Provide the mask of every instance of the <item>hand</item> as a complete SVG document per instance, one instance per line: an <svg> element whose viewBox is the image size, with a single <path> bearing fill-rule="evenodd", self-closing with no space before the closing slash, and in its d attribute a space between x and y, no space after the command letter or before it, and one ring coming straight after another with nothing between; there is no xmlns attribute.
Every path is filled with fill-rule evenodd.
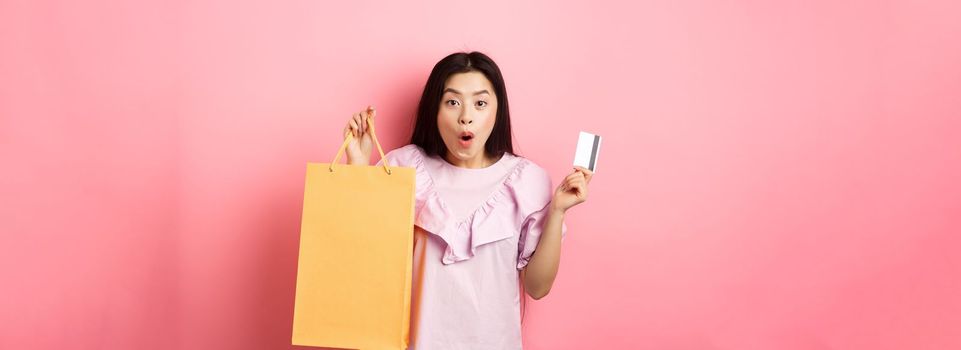
<svg viewBox="0 0 961 350"><path fill-rule="evenodd" d="M353 114L342 134L346 136L349 131L353 136L346 149L347 163L355 165L369 165L372 148L372 139L367 121L368 116L371 124L373 124L376 111L373 106L369 106L364 110Z"/></svg>
<svg viewBox="0 0 961 350"><path fill-rule="evenodd" d="M556 189L553 197L552 204L553 209L565 212L572 207L586 201L588 196L588 187L594 172L579 166L575 166L574 172L566 177Z"/></svg>

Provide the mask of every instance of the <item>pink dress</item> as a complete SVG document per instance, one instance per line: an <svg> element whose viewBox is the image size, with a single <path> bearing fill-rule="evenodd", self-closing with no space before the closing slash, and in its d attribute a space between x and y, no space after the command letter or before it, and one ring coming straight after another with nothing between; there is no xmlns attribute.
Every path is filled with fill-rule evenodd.
<svg viewBox="0 0 961 350"><path fill-rule="evenodd" d="M391 166L412 167L416 169L416 187L410 349L422 350L483 349L521 349L520 298L519 270L527 265L538 243L553 193L551 181L546 171L526 158L506 154L493 165L480 169L458 168L437 156L428 157L418 146L411 144L389 152L386 156ZM562 225L562 241L566 231L566 225Z"/></svg>

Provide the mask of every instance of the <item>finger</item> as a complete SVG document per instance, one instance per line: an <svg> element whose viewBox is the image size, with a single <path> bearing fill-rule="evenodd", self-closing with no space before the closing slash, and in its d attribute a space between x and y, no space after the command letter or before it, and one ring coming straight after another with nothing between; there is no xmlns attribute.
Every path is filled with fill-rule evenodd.
<svg viewBox="0 0 961 350"><path fill-rule="evenodd" d="M587 188L587 184L586 180L580 179L581 180L576 180L571 183L578 185L581 188L585 189Z"/></svg>
<svg viewBox="0 0 961 350"><path fill-rule="evenodd" d="M572 187L576 189L577 193L579 193L581 197L586 199L586 198L588 194L588 187L586 183L582 182L580 182L572 184Z"/></svg>
<svg viewBox="0 0 961 350"><path fill-rule="evenodd" d="M351 133L354 137L357 137L358 135L358 127L355 119L351 119L349 122L349 125Z"/></svg>
<svg viewBox="0 0 961 350"><path fill-rule="evenodd" d="M363 133L363 134L367 134L369 131L368 116L367 111L363 111L365 112L360 113L360 122Z"/></svg>
<svg viewBox="0 0 961 350"><path fill-rule="evenodd" d="M376 109L371 105L372 106L368 106L367 113L368 117L365 123L365 131L371 127L371 126L374 122L374 118L376 115Z"/></svg>
<svg viewBox="0 0 961 350"><path fill-rule="evenodd" d="M369 121L370 112L370 108L369 106L363 110L359 113L361 120L362 127L365 133L366 133L369 128L368 119Z"/></svg>
<svg viewBox="0 0 961 350"><path fill-rule="evenodd" d="M364 128L365 124L363 118L362 113L358 112L353 115L353 119L357 127L358 135L356 136L360 136L363 135L365 131Z"/></svg>
<svg viewBox="0 0 961 350"><path fill-rule="evenodd" d="M573 186L573 184L579 179L575 178L569 178L571 179L566 179L564 182L564 186L565 190L570 190Z"/></svg>
<svg viewBox="0 0 961 350"><path fill-rule="evenodd" d="M582 173L578 171L570 175L571 180L585 179L585 175Z"/></svg>
<svg viewBox="0 0 961 350"><path fill-rule="evenodd" d="M579 166L575 166L575 169L585 174L587 182L591 182L590 181L594 173L590 170L586 168Z"/></svg>
<svg viewBox="0 0 961 350"><path fill-rule="evenodd" d="M565 180L562 185L564 192L569 191L573 189L575 184L577 181L577 179L571 178L569 179L565 179Z"/></svg>
<svg viewBox="0 0 961 350"><path fill-rule="evenodd" d="M585 178L589 175L588 172L590 171L582 168L577 167L579 168L575 168L574 173L575 174L579 174L585 177Z"/></svg>

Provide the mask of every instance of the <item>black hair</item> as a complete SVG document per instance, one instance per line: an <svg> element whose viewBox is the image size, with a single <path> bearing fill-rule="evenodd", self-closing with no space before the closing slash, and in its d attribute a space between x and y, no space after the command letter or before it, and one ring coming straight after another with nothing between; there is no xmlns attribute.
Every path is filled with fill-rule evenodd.
<svg viewBox="0 0 961 350"><path fill-rule="evenodd" d="M512 134L509 113L509 107L505 84L500 69L492 59L483 53L474 51L453 53L440 60L433 68L426 83L418 106L416 119L410 143L419 146L428 155L434 155L445 156L448 151L441 137L437 124L438 113L446 82L450 76L460 73L475 72L480 72L491 82L497 102L495 122L490 136L485 143L485 152L496 160L506 152L515 155L512 145Z"/></svg>

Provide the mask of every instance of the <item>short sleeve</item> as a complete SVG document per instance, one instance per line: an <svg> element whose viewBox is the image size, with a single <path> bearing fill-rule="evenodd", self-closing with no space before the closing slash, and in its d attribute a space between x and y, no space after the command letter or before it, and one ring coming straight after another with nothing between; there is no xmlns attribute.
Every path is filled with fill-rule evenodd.
<svg viewBox="0 0 961 350"><path fill-rule="evenodd" d="M520 210L526 214L521 224L518 245L517 269L522 269L528 264L536 249L544 229L545 224L549 214L553 190L550 178L545 170L531 163L512 185L515 190L515 194ZM562 243L567 231L566 224L562 222L561 231Z"/></svg>
<svg viewBox="0 0 961 350"><path fill-rule="evenodd" d="M525 221L522 227L518 244L519 256L518 254L517 269L519 270L524 268L528 264L536 249L543 231L549 212L550 204L544 208L530 215ZM561 233L561 241L563 242L567 229L566 224L562 222Z"/></svg>

